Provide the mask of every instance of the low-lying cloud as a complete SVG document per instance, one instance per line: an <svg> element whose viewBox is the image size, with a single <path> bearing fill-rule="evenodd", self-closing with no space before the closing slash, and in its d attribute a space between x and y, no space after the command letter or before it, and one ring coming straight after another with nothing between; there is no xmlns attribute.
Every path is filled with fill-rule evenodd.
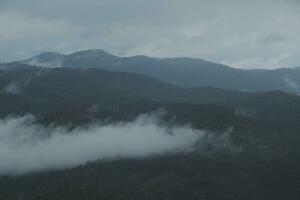
<svg viewBox="0 0 300 200"><path fill-rule="evenodd" d="M155 155L170 153L189 152L206 133L200 130L195 130L188 126L174 127L170 127L166 125L162 125L156 117L144 115L131 122L127 123L119 123L107 125L94 124L84 128L69 130L65 127L45 127L34 124L34 117L30 116L4 119L0 121L0 175L7 174L20 174L33 171L68 168L83 164L89 161L94 161L100 159L139 158Z"/></svg>

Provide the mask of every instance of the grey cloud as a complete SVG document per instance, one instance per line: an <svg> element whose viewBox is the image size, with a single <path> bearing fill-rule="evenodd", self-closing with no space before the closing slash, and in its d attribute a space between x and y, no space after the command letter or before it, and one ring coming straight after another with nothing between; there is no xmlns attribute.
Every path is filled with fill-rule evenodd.
<svg viewBox="0 0 300 200"><path fill-rule="evenodd" d="M264 67L268 68L298 66L300 62L297 53L300 49L299 35L300 31L300 3L294 0L269 0L257 1L231 0L227 1L213 0L155 0L151 1L143 0L89 0L85 1L79 0L55 0L51 1L39 0L14 0L2 2L0 13L27 13L31 17L22 23L32 28L32 33L35 37L28 35L22 39L0 41L1 46L0 51L3 61L24 58L43 51L56 51L67 53L80 49L101 48L116 54L123 55L145 54L160 57L187 56L200 58L218 62L233 64L235 67ZM62 31L58 34L49 34L40 30L48 30L41 24L33 26L34 22L40 20L53 29ZM2 27L17 21L13 17L0 25ZM26 28L17 32L20 34L14 36L20 38L23 32L29 33ZM288 54L289 58L275 62L278 58ZM243 66L236 65L236 63L244 63ZM64 24L64 28L59 28L60 24Z"/></svg>
<svg viewBox="0 0 300 200"><path fill-rule="evenodd" d="M269 35L264 38L263 38L262 42L268 44L280 43L284 42L287 38L283 35L277 34L277 35L275 34L271 34Z"/></svg>

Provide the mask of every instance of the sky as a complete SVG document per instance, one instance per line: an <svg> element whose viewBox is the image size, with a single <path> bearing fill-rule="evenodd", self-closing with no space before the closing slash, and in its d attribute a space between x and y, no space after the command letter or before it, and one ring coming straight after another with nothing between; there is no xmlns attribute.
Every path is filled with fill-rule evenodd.
<svg viewBox="0 0 300 200"><path fill-rule="evenodd" d="M145 55L157 57L173 57L184 56L198 58L221 63L240 68L266 68L295 67L300 66L300 36L300 0L294 0L168 0L36 0L0 0L0 62L7 62L31 57L42 52L49 51L64 53L70 53L78 50L91 49L102 49L119 56Z"/></svg>

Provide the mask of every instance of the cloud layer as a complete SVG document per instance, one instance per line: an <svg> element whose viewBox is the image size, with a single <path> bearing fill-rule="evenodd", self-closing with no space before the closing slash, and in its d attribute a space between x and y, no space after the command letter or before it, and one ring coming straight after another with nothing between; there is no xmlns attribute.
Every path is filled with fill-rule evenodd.
<svg viewBox="0 0 300 200"><path fill-rule="evenodd" d="M5 119L0 121L0 175L7 174L19 174L38 170L57 169L72 167L91 161L102 159L135 158L141 158L152 155L157 155L169 153L187 152L193 149L194 145L206 134L202 131L193 129L187 126L183 127L170 127L159 125L157 118L146 115L138 117L135 121L128 123L121 123L102 126L96 124L70 131L65 128L45 128L41 126L33 124L34 118L29 116Z"/></svg>
<svg viewBox="0 0 300 200"><path fill-rule="evenodd" d="M51 1L31 0L5 0L0 2L0 25L1 29L0 50L1 60L11 60L25 58L44 51L55 51L66 53L81 49L102 48L119 55L128 55L143 54L161 57L185 56L196 57L244 68L266 67L267 68L300 66L300 59L298 55L300 48L300 3L296 0L262 0L258 1L234 0L223 1L219 0L155 0L151 1L141 0L88 0L84 1L78 0L55 0Z"/></svg>

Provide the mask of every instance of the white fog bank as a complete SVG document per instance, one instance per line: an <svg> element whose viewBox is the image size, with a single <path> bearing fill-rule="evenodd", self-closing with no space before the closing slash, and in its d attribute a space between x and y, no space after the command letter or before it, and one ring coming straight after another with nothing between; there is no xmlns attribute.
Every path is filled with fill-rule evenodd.
<svg viewBox="0 0 300 200"><path fill-rule="evenodd" d="M131 122L106 125L93 124L85 128L81 128L70 131L63 127L57 128L45 128L41 126L33 124L34 118L29 116L5 119L0 121L0 175L7 174L17 174L40 170L59 169L78 166L87 162L102 159L133 158L141 158L147 156L169 153L187 152L193 149L193 148L200 138L204 136L206 132L193 129L188 126L170 128L159 124L158 118L144 115Z"/></svg>

